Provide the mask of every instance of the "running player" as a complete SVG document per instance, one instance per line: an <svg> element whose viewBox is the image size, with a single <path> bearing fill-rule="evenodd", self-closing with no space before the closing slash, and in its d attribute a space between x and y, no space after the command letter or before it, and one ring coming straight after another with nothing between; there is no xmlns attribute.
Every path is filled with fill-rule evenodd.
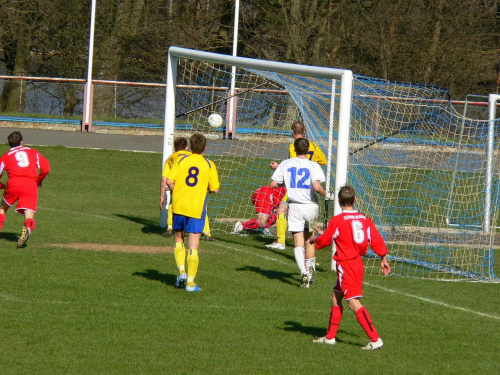
<svg viewBox="0 0 500 375"><path fill-rule="evenodd" d="M35 227L35 221L34 219L37 207L38 195L38 189L50 170L50 165L47 159L41 155L38 151L24 146L22 134L17 131L13 131L8 137L8 142L11 149L0 157L0 179L4 171L7 173L8 181L6 185L0 182L0 188L5 188L0 209L0 231L5 220L5 215L8 209L17 202L15 211L24 215L25 219L21 234L18 240L17 247L21 247L25 246L31 234Z"/></svg>

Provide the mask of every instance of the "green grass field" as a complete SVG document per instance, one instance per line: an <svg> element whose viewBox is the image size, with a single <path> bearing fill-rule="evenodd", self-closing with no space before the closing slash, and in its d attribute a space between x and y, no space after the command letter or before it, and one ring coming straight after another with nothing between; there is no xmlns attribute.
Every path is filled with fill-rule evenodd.
<svg viewBox="0 0 500 375"><path fill-rule="evenodd" d="M285 252L268 250L262 246L273 239L259 236L215 235L217 242L203 242L200 247L200 265L197 280L203 292L191 294L174 288L176 269L171 247L173 241L161 236L163 231L158 227L161 154L40 147L43 154L51 161L52 171L40 191L37 226L26 248L16 249L16 240L22 226L22 216L10 210L0 236L0 339L1 343L0 372L6 374L321 374L496 374L500 372L498 356L500 345L500 283L448 282L396 277L366 277L363 301L385 343L381 350L370 352L360 350L368 341L352 312L346 309L335 346L312 344L313 338L324 334L330 310L329 296L335 277L329 270L329 250L318 252L319 267L315 283L310 290L301 289L290 243ZM498 276L500 260L497 251L495 269ZM7 150L7 145L0 145L0 152Z"/></svg>

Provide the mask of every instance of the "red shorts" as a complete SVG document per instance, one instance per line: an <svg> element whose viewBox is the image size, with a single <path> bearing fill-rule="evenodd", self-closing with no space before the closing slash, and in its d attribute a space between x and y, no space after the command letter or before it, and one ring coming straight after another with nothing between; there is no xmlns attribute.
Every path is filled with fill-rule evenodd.
<svg viewBox="0 0 500 375"><path fill-rule="evenodd" d="M337 261L337 282L334 287L334 291L341 292L343 293L346 300L362 297L362 286L364 274L364 267L362 258L360 257L351 260L341 261Z"/></svg>
<svg viewBox="0 0 500 375"><path fill-rule="evenodd" d="M272 201L271 196L273 192L273 188L265 186L258 189L254 192L251 199L255 207L256 213L262 213L267 215L271 215L274 207Z"/></svg>
<svg viewBox="0 0 500 375"><path fill-rule="evenodd" d="M4 192L3 199L6 204L10 206L14 205L17 200L16 212L23 214L25 209L27 209L36 212L37 207L38 193L38 187L36 181L33 179L21 179L21 181L17 181L15 180L9 180L6 188Z"/></svg>

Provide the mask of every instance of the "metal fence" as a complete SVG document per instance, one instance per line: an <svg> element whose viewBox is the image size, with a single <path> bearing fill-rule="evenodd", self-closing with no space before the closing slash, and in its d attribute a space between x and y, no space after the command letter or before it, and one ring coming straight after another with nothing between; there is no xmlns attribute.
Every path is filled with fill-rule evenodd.
<svg viewBox="0 0 500 375"><path fill-rule="evenodd" d="M24 77L0 76L0 121L41 123L81 125L82 121L84 100L85 79L76 79ZM157 83L140 83L115 81L93 80L92 126L121 127L153 129L162 129L165 109L165 84ZM488 105L486 97L472 95L465 101L451 101L454 107L458 113L464 114L467 118L476 119L488 119Z"/></svg>

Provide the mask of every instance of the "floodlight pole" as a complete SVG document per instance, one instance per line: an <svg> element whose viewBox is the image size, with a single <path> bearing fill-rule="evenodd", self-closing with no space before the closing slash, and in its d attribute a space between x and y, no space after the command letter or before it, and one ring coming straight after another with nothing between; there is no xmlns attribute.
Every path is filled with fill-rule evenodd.
<svg viewBox="0 0 500 375"><path fill-rule="evenodd" d="M234 139L234 130L236 122L235 119L235 88L236 66L234 65L232 66L231 75L230 97L229 104L229 116L226 125L227 130L226 133L228 139ZM235 3L234 28L233 43L233 52L232 56L235 57L237 56L238 30L239 24L239 0L236 0Z"/></svg>
<svg viewBox="0 0 500 375"><path fill-rule="evenodd" d="M87 80L85 85L84 96L83 115L82 122L82 126L81 130L90 132L92 127L92 109L93 93L92 72L93 58L94 40L95 22L96 0L92 0L91 5L91 18L90 27L89 46L88 65Z"/></svg>

